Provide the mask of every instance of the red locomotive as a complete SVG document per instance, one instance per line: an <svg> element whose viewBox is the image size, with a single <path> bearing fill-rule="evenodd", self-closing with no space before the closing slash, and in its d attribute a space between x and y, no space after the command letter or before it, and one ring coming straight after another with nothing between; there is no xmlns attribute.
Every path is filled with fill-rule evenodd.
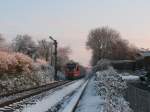
<svg viewBox="0 0 150 112"><path fill-rule="evenodd" d="M66 64L65 69L65 74L67 79L72 80L80 78L81 76L79 64L78 64L74 62L70 62Z"/></svg>

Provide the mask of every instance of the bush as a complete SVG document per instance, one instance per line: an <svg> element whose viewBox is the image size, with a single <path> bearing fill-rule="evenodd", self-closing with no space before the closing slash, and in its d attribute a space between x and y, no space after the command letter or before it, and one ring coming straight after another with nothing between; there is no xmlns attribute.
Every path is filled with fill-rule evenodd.
<svg viewBox="0 0 150 112"><path fill-rule="evenodd" d="M29 57L21 53L11 53L0 51L0 72L3 73L16 73L25 72L30 73L33 68L33 60Z"/></svg>
<svg viewBox="0 0 150 112"><path fill-rule="evenodd" d="M29 57L21 53L16 53L15 52L14 57L17 61L16 71L17 70L21 72L25 72L30 73L32 71L33 67L33 60Z"/></svg>
<svg viewBox="0 0 150 112"><path fill-rule="evenodd" d="M34 65L34 69L33 73L36 78L37 76L38 81L39 79L39 84L42 85L49 83L51 83L54 79L54 68L51 66L47 64L48 65L42 65L34 64L35 66Z"/></svg>
<svg viewBox="0 0 150 112"><path fill-rule="evenodd" d="M25 73L20 74L15 76L10 76L10 74L4 74L0 79L0 92L1 90L0 94L8 93L20 90L22 90L33 87L40 85L37 83L39 83L36 78L36 77L31 76L33 75L28 75Z"/></svg>
<svg viewBox="0 0 150 112"><path fill-rule="evenodd" d="M38 59L37 58L36 63L40 65L44 65L48 64L48 62L42 59Z"/></svg>
<svg viewBox="0 0 150 112"><path fill-rule="evenodd" d="M18 90L26 89L32 87L42 85L44 85L52 82L54 78L53 79L54 73L54 68L47 63L46 61L39 59L38 58L37 62L33 62L33 60L29 57L28 56L21 53L12 53L1 51L0 52L0 89L1 93L0 94L11 92Z"/></svg>
<svg viewBox="0 0 150 112"><path fill-rule="evenodd" d="M102 59L98 61L96 65L95 67L94 65L93 71L97 72L96 71L104 70L108 69L110 65L110 61L106 59Z"/></svg>
<svg viewBox="0 0 150 112"><path fill-rule="evenodd" d="M111 67L109 67L109 69L102 71L97 72L96 79L96 85L97 93L105 99L104 109L103 112L132 112L132 111L129 106L128 102L126 101L125 100L123 96L124 93L126 88L127 88L126 82L123 80L122 79L121 74L119 74Z"/></svg>

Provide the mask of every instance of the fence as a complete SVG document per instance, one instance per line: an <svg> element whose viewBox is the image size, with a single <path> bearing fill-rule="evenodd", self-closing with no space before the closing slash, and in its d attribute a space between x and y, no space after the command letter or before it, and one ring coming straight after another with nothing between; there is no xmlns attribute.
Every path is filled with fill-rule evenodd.
<svg viewBox="0 0 150 112"><path fill-rule="evenodd" d="M150 112L150 92L145 90L140 89L136 87L131 84L128 84L128 88L126 94L126 98L130 103L131 108L135 111L133 112Z"/></svg>

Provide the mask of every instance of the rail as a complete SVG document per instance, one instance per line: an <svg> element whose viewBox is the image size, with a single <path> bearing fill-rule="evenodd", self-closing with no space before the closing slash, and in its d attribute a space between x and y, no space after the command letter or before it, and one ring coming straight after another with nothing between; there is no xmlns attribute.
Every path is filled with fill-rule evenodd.
<svg viewBox="0 0 150 112"><path fill-rule="evenodd" d="M75 111L80 100L83 94L88 83L88 81L86 81L81 87L72 99L68 104L63 111L64 112L75 112Z"/></svg>
<svg viewBox="0 0 150 112"><path fill-rule="evenodd" d="M24 90L18 91L13 93L0 95L0 107L8 106L9 105L13 103L18 102L26 98L29 98L30 97L41 93L52 89L68 83L70 82L68 81L58 81L60 82L56 82L49 84L38 87L36 87Z"/></svg>

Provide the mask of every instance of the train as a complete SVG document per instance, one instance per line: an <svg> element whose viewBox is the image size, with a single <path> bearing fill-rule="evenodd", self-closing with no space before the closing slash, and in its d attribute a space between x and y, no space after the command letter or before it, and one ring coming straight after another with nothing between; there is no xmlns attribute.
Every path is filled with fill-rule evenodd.
<svg viewBox="0 0 150 112"><path fill-rule="evenodd" d="M85 76L86 72L85 68L78 64L79 63L74 62L70 61L72 62L68 62L65 66L65 76L67 80L72 80L79 79Z"/></svg>

